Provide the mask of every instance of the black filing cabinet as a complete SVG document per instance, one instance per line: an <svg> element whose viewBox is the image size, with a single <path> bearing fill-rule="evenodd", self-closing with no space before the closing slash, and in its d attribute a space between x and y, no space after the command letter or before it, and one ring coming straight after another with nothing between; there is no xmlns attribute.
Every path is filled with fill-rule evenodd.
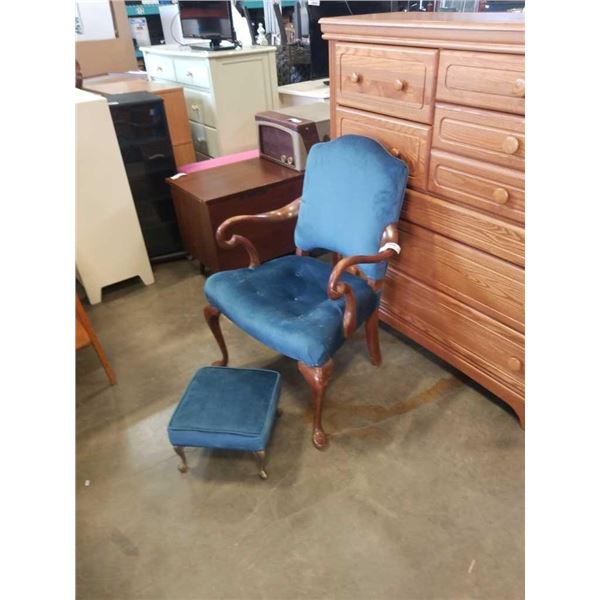
<svg viewBox="0 0 600 600"><path fill-rule="evenodd" d="M151 260L163 259L183 254L183 247L169 188L164 179L178 172L174 160L162 98L147 92L134 92L107 96L112 118L147 250Z"/></svg>

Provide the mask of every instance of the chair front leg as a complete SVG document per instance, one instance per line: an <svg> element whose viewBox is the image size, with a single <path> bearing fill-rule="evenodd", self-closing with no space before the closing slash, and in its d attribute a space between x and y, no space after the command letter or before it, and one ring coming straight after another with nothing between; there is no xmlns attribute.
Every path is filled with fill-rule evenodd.
<svg viewBox="0 0 600 600"><path fill-rule="evenodd" d="M211 330L217 342L222 353L222 359L212 362L213 366L227 366L228 362L228 353L221 329L219 319L221 312L216 308L211 305L206 305L204 308L204 313L205 319Z"/></svg>
<svg viewBox="0 0 600 600"><path fill-rule="evenodd" d="M328 441L327 436L323 430L321 421L322 405L325 389L330 379L333 368L333 362L330 358L325 364L319 367L311 367L302 362L298 362L298 368L301 373L312 389L314 406L313 429L312 441L315 447L320 450L324 449L327 445Z"/></svg>
<svg viewBox="0 0 600 600"><path fill-rule="evenodd" d="M379 342L378 328L379 316L379 309L376 309L367 320L365 326L367 346L371 362L376 366L380 366L382 360Z"/></svg>

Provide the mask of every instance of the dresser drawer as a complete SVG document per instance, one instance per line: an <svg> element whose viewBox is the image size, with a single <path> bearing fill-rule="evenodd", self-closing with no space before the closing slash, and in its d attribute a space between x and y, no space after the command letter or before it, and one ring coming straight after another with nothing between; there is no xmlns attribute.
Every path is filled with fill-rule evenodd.
<svg viewBox="0 0 600 600"><path fill-rule="evenodd" d="M201 91L188 88L184 88L184 94L187 111L189 119L195 122L208 125L214 127L216 123L211 93Z"/></svg>
<svg viewBox="0 0 600 600"><path fill-rule="evenodd" d="M478 159L495 163L499 165L523 171L525 166L525 117L438 103L435 110L433 133L433 146L438 149L445 150Z"/></svg>
<svg viewBox="0 0 600 600"><path fill-rule="evenodd" d="M205 59L182 59L178 58L175 62L175 77L177 81L187 86L196 86L210 89L210 77L208 61Z"/></svg>
<svg viewBox="0 0 600 600"><path fill-rule="evenodd" d="M216 157L220 155L218 137L215 129L207 126L190 121L190 125L192 133L192 141L196 152L203 155L211 157Z"/></svg>
<svg viewBox="0 0 600 600"><path fill-rule="evenodd" d="M144 55L144 61L149 78L156 80L162 80L171 81L175 80L175 73L172 58L146 53Z"/></svg>
<svg viewBox="0 0 600 600"><path fill-rule="evenodd" d="M444 293L522 333L524 332L524 269L431 231L402 220L398 224L401 252L398 257L390 261L389 268L406 274Z"/></svg>
<svg viewBox="0 0 600 600"><path fill-rule="evenodd" d="M448 201L409 189L406 194L402 212L403 219L453 239L520 266L524 266L525 238L523 227L493 217Z"/></svg>
<svg viewBox="0 0 600 600"><path fill-rule="evenodd" d="M336 63L335 81L337 101L344 105L401 118L409 119L431 124L433 116L433 100L438 57L438 51L430 49L413 49L363 44L349 44L337 43L335 59Z"/></svg>
<svg viewBox="0 0 600 600"><path fill-rule="evenodd" d="M413 123L387 117L378 116L352 109L343 108L338 106L336 110L336 130L339 135L352 134L363 135L377 140L390 151L393 155L403 159L409 167L409 186L426 190L427 170L430 150L431 130L430 126Z"/></svg>
<svg viewBox="0 0 600 600"><path fill-rule="evenodd" d="M520 114L525 114L525 100L524 55L517 55L454 51L441 50L437 86L437 99L462 104Z"/></svg>
<svg viewBox="0 0 600 600"><path fill-rule="evenodd" d="M524 173L522 172L492 165L440 151L432 150L430 160L429 191L493 214L524 223Z"/></svg>
<svg viewBox="0 0 600 600"><path fill-rule="evenodd" d="M398 271L390 270L386 276L382 298L381 310L383 319L462 370L494 391L486 379L491 378L522 398L524 394L524 336L442 292L433 289Z"/></svg>

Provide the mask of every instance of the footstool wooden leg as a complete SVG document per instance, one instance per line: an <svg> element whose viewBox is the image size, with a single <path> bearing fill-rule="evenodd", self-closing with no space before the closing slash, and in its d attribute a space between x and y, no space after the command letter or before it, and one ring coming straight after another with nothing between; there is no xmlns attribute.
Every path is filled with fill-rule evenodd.
<svg viewBox="0 0 600 600"><path fill-rule="evenodd" d="M182 462L178 467L178 468L181 473L185 473L188 471L188 467L186 458L184 450L184 447L178 446L173 446L174 450L179 457L181 458Z"/></svg>
<svg viewBox="0 0 600 600"><path fill-rule="evenodd" d="M253 452L256 458L258 463L259 470L258 474L261 479L265 480L269 477L265 469L266 455L265 450Z"/></svg>

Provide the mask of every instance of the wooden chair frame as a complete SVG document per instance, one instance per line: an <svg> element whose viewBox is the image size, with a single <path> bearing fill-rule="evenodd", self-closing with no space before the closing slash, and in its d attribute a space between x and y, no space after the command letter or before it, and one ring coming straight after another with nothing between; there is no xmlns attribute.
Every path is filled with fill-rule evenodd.
<svg viewBox="0 0 600 600"><path fill-rule="evenodd" d="M76 295L76 350L92 345L105 371L107 377L111 385L116 385L117 381L116 377L93 326L77 294ZM81 326L82 330L77 329L78 322Z"/></svg>
<svg viewBox="0 0 600 600"><path fill-rule="evenodd" d="M343 332L346 339L350 337L356 329L356 303L351 285L339 281L343 272L348 271L365 279L373 290L380 291L384 279L375 280L364 276L357 265L376 263L389 260L398 253L395 249L387 248L374 255L341 257L334 253L334 266L329 279L327 292L330 299L335 300L345 296L346 301L343 318ZM216 241L222 248L231 248L242 245L249 255L249 267L254 268L260 265L259 255L253 243L246 237L234 234L227 238L225 233L234 225L242 222L257 223L263 222L268 223L280 222L297 217L300 207L301 197L281 208L261 214L234 216L224 221L216 231ZM326 363L315 368L299 361L298 369L312 389L314 409L312 442L318 450L325 448L328 442L327 436L322 427L322 407L325 390L330 380L333 369L333 360L329 359ZM379 366L382 362L378 333L379 309L376 309L365 322L367 346L372 365ZM205 318L222 352L222 359L212 364L225 367L228 363L228 353L219 322L221 311L209 304L204 309ZM398 242L398 231L395 224L389 224L384 230L381 245ZM309 252L296 247L296 255L307 256Z"/></svg>

